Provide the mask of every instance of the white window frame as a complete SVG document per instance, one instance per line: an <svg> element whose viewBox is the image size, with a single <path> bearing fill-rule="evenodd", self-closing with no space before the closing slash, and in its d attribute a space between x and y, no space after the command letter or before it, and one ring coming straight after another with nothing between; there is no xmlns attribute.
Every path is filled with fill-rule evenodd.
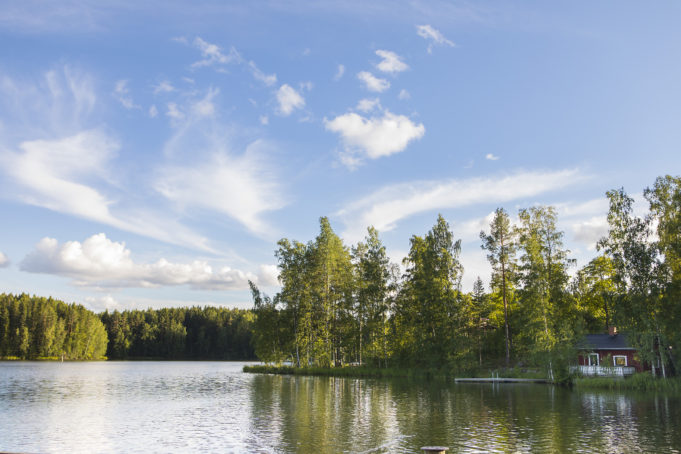
<svg viewBox="0 0 681 454"><path fill-rule="evenodd" d="M616 367L627 367L628 365L628 359L626 355L615 355L611 358L613 358L613 366ZM624 365L622 366L617 365L617 358L624 358Z"/></svg>
<svg viewBox="0 0 681 454"><path fill-rule="evenodd" d="M600 360L600 355L597 353L589 353L588 356L588 365L591 366L599 366ZM592 359L595 355L596 359L595 364L592 363Z"/></svg>

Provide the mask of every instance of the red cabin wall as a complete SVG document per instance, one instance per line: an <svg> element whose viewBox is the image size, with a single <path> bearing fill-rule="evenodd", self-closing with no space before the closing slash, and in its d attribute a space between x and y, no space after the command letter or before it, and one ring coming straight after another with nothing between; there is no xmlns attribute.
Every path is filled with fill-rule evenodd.
<svg viewBox="0 0 681 454"><path fill-rule="evenodd" d="M583 352L579 354L578 361L579 365L588 365L588 353L599 353L599 362L601 366L607 366L609 367L613 365L612 363L604 364L608 355L613 356L627 356L627 365L635 368L636 372L641 372L645 370L650 370L649 366L641 364L640 362L635 360L636 350L596 350L589 352Z"/></svg>

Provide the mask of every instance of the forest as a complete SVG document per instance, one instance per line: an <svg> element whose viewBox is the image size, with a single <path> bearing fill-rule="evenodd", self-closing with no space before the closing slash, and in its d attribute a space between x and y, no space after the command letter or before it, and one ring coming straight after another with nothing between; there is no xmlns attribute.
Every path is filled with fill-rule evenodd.
<svg viewBox="0 0 681 454"><path fill-rule="evenodd" d="M76 360L99 359L106 355L107 343L107 333L98 316L81 305L65 303L51 298L34 297L24 294L20 295L0 294L0 358L35 359L59 359Z"/></svg>
<svg viewBox="0 0 681 454"><path fill-rule="evenodd" d="M108 334L107 355L109 359L167 359L216 360L246 360L255 358L251 338L254 315L251 310L235 309L205 306L207 307L173 308L103 312L100 316Z"/></svg>
<svg viewBox="0 0 681 454"><path fill-rule="evenodd" d="M0 359L62 359L69 360L114 359L166 359L243 360L255 358L251 340L254 315L251 310L204 307L115 311L96 314L81 305L65 303L56 299L31 296L2 294L0 298Z"/></svg>
<svg viewBox="0 0 681 454"><path fill-rule="evenodd" d="M277 256L281 291L270 298L251 283L255 310L254 337L256 356L267 363L291 362L294 366L328 368L349 365L466 370L483 367L527 366L544 368L549 375L566 373L568 364L576 359L575 343L583 334L605 332L612 325L627 333L639 351L640 359L653 366L653 374L673 374L681 357L681 177L664 176L643 192L649 210L642 217L634 212L634 200L622 189L608 191L608 233L597 242L598 255L579 270L563 243L564 233L557 228L557 211L552 206L534 206L520 210L513 219L503 208L497 208L487 231L480 232L480 243L493 269L488 290L479 276L471 293L460 290L464 267L460 260L460 244L441 215L427 234L411 236L409 250L400 267L390 261L377 231L369 226L365 240L349 248L333 230L327 218L321 217L318 237L306 243L284 239L278 242Z"/></svg>

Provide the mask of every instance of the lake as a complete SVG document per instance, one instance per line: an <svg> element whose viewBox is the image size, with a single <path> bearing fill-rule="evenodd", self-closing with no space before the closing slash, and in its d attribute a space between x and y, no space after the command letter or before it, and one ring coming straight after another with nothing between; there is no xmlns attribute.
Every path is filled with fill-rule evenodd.
<svg viewBox="0 0 681 454"><path fill-rule="evenodd" d="M681 398L668 396L573 390L538 384L456 384L438 381L380 380L318 377L273 376L241 373L242 362L0 362L0 451L29 452L203 452L321 453L325 452L382 453L420 452L421 445L448 445L451 452L679 452L681 445Z"/></svg>

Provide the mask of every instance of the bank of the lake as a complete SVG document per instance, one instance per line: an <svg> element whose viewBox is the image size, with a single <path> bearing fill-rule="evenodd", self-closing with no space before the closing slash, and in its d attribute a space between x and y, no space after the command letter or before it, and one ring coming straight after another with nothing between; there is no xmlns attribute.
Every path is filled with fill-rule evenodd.
<svg viewBox="0 0 681 454"><path fill-rule="evenodd" d="M381 368L365 366L351 366L327 368L317 367L298 367L287 365L274 365L261 364L244 366L243 371L249 373L258 373L280 375L321 376L363 378L425 378L446 379L467 377L478 378L503 377L508 378L535 379L546 379L546 374L538 370L517 368L499 369L476 369L464 371L454 371L449 369L419 368Z"/></svg>
<svg viewBox="0 0 681 454"><path fill-rule="evenodd" d="M654 377L648 372L634 374L634 375L627 378L597 377L577 377L572 380L572 384L575 388L586 389L601 389L621 391L629 390L642 391L662 392L666 393L681 394L681 377L672 377L668 378Z"/></svg>

